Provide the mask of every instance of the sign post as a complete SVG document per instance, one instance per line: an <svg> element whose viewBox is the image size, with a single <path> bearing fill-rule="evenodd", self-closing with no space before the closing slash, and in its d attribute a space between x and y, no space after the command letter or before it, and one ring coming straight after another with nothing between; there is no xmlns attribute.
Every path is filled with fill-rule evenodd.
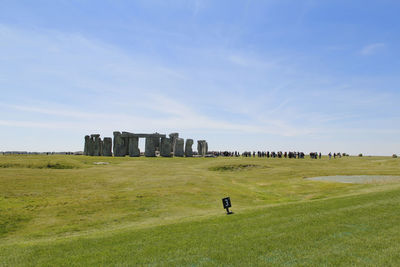
<svg viewBox="0 0 400 267"><path fill-rule="evenodd" d="M231 211L229 211L229 209L231 206L231 204L230 197L225 197L227 198L223 198L222 201L224 210L225 208L227 212L227 215L233 214L233 212Z"/></svg>

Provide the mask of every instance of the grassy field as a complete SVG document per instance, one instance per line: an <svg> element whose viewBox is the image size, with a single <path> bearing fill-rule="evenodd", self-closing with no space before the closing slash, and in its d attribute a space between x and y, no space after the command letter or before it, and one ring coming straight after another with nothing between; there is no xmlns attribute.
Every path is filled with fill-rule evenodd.
<svg viewBox="0 0 400 267"><path fill-rule="evenodd" d="M383 157L348 157L334 160L233 158L117 158L74 156L22 156L0 156L0 266L83 266L116 265L120 266L139 265L185 265L196 266L219 265L365 265L400 265L399 183L363 184L350 184L310 181L303 178L327 175L400 175L400 160ZM231 196L234 215L226 216L222 207L221 198ZM94 165L106 161L109 165Z"/></svg>

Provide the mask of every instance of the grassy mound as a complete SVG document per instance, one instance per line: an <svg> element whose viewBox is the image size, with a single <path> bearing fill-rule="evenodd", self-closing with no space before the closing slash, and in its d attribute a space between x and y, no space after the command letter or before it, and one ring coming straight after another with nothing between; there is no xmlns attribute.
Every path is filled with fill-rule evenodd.
<svg viewBox="0 0 400 267"><path fill-rule="evenodd" d="M183 266L267 266L271 265L288 266L366 266L397 266L400 262L399 250L400 236L399 214L397 206L392 204L400 202L400 190L398 190L347 197L257 209L229 216L219 215L215 217L136 230L117 231L113 233L99 233L89 238L72 238L65 240L27 243L19 245L0 246L0 259L3 264L13 266L132 266L140 265Z"/></svg>

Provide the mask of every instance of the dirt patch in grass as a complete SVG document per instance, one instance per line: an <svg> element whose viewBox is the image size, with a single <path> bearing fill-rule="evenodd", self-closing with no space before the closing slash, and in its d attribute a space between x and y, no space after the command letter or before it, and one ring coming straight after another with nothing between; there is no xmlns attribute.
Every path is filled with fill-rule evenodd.
<svg viewBox="0 0 400 267"><path fill-rule="evenodd" d="M238 164L236 165L225 165L210 167L209 170L214 171L238 171L247 170L255 168L259 168L263 166L252 164Z"/></svg>

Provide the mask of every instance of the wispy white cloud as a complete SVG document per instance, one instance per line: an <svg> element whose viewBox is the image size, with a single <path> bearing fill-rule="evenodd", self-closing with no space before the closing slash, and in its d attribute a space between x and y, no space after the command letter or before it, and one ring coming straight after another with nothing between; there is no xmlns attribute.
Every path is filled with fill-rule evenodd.
<svg viewBox="0 0 400 267"><path fill-rule="evenodd" d="M16 49L11 46L5 47L10 53L10 58L5 57L10 63L18 54L32 59L25 64L23 72L27 81L35 81L34 86L41 96L48 93L54 93L58 98L56 102L49 105L46 98L40 100L46 104L40 106L29 104L38 100L22 96L29 88L21 89L21 104L7 106L22 112L44 114L53 116L74 118L80 120L95 120L99 125L101 120L113 121L113 125L130 123L149 128L154 127L188 129L232 130L244 132L284 134L288 132L279 125L288 125L275 116L274 120L260 121L245 110L243 114L250 117L247 123L238 122L231 116L224 119L217 119L203 113L196 99L206 99L215 100L218 105L229 105L226 101L226 93L220 95L207 92L207 95L202 94L201 83L205 87L208 78L227 79L226 87L235 86L235 81L230 81L229 70L215 74L211 71L205 72L203 77L193 77L192 70L184 71L169 67L152 60L146 60L133 54L128 54L116 47L89 39L79 34L67 34L51 31L43 31L33 32L2 26L1 31L5 42L12 37L12 42L26 45ZM260 69L264 70L277 68L276 63L256 59L252 57L237 53L229 58L232 62L250 69ZM230 95L232 101L242 106L255 108L259 103L252 98ZM174 89L193 87L193 85L201 90L194 92L185 91L184 95L170 91ZM15 83L18 73L9 72L9 83L16 88ZM72 103L64 103L61 95L73 97ZM74 100L86 103L83 107L72 104ZM26 125L30 127L31 123L16 123L14 125ZM39 122L40 127L53 125ZM25 52L25 46L36 52ZM60 108L56 106L66 104L67 108ZM33 85L26 82L25 87ZM301 132L289 131L294 134Z"/></svg>
<svg viewBox="0 0 400 267"><path fill-rule="evenodd" d="M368 45L367 45L363 47L360 51L360 54L365 55L371 55L377 52L385 47L387 45L384 43L373 43Z"/></svg>
<svg viewBox="0 0 400 267"><path fill-rule="evenodd" d="M147 116L143 116L139 117L134 114L125 114L116 112L98 113L73 110L69 110L64 107L58 107L54 105L50 108L1 104L0 107L11 109L15 111L37 114L43 114L55 116L53 118L37 119L29 121L12 119L10 120L1 120L0 125L7 126L32 128L35 127L49 129L98 129L100 124L102 129L106 129L111 132L116 129L126 129L127 125L140 125L141 129L146 130L168 129L169 130L180 129L185 131L192 130L225 131L234 131L238 133L253 133L276 134L286 136L301 135L309 132L302 129L287 126L284 122L275 119L265 120L259 120L258 123L234 123L224 120L220 120L200 114L193 109L168 97L159 95L152 97L154 105L148 108L163 113L168 116L163 118Z"/></svg>
<svg viewBox="0 0 400 267"><path fill-rule="evenodd" d="M205 4L204 0L194 0L193 3L193 13L195 16L198 15L198 14L201 10L205 8Z"/></svg>
<svg viewBox="0 0 400 267"><path fill-rule="evenodd" d="M256 68L268 69L279 68L279 64L276 63L278 62L272 61L268 62L258 59L253 56L251 56L235 53L237 54L231 54L227 56L228 61L232 63L233 64L243 67Z"/></svg>

